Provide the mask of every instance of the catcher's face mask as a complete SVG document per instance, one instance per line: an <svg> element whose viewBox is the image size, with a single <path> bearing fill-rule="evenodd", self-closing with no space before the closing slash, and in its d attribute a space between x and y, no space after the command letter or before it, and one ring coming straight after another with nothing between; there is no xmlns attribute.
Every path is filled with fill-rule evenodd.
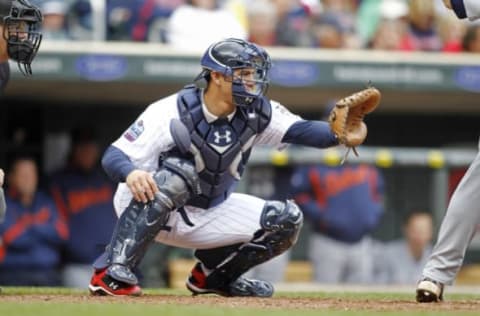
<svg viewBox="0 0 480 316"><path fill-rule="evenodd" d="M42 35L39 30L43 19L42 15L39 9L33 5L27 0L14 0L9 15L4 18L4 23L3 36L7 43L7 53L11 59L17 61L20 71L25 75L32 75L31 63L36 55L42 39Z"/></svg>
<svg viewBox="0 0 480 316"><path fill-rule="evenodd" d="M269 80L268 73L271 66L271 61L267 52L259 46L240 39L230 38L216 43L210 46L204 54L202 58L201 63L203 70L195 81L204 79L212 70L220 73L228 80L232 83L232 93L233 103L238 106L244 107L248 107L258 98L262 97L267 91L269 84Z"/></svg>

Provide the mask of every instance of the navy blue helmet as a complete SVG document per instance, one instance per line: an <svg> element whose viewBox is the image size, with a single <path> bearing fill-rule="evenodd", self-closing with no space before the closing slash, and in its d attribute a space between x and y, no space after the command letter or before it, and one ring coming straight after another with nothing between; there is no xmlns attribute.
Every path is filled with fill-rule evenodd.
<svg viewBox="0 0 480 316"><path fill-rule="evenodd" d="M211 71L219 72L232 81L232 88L233 102L239 106L247 106L253 103L255 99L264 95L268 89L269 81L268 73L271 66L271 60L267 52L259 46L241 39L231 38L217 42L210 46L204 54L201 60L202 72L197 79L208 78ZM245 69L245 72L241 71L234 72L239 69Z"/></svg>

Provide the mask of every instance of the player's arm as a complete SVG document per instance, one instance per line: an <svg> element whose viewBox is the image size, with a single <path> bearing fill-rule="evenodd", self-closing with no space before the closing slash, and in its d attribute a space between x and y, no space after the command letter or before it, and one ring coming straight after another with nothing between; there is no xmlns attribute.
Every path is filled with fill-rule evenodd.
<svg viewBox="0 0 480 316"><path fill-rule="evenodd" d="M111 178L117 182L125 182L136 200L144 203L154 199L154 195L157 191L157 186L151 174L152 170L145 170L150 166L157 166L160 153L167 151L173 146L173 139L170 132L170 121L178 115L176 107L176 97L172 96L149 106L127 130L107 150L102 159L102 164L106 172Z"/></svg>
<svg viewBox="0 0 480 316"><path fill-rule="evenodd" d="M458 18L462 19L467 17L471 20L474 20L480 18L480 2L477 0L443 0L446 7L454 11Z"/></svg>
<svg viewBox="0 0 480 316"><path fill-rule="evenodd" d="M296 144L321 148L329 147L338 144L336 137L329 127L328 123L321 121L315 121L303 120L300 116L293 114L278 102L271 101L272 111L272 115L270 123L266 129L259 136L256 141L257 144L265 144L275 146L281 146L281 144Z"/></svg>
<svg viewBox="0 0 480 316"><path fill-rule="evenodd" d="M124 152L115 146L111 145L106 151L102 159L102 166L111 179L117 182L125 182L134 196L134 198L138 201L146 202L154 199L154 195L157 190L157 186L150 173L146 171L138 169Z"/></svg>
<svg viewBox="0 0 480 316"><path fill-rule="evenodd" d="M289 127L282 140L283 143L288 143L320 148L325 148L333 146L338 144L338 140L334 133L332 132L328 123L323 121L307 120L302 120L296 122Z"/></svg>

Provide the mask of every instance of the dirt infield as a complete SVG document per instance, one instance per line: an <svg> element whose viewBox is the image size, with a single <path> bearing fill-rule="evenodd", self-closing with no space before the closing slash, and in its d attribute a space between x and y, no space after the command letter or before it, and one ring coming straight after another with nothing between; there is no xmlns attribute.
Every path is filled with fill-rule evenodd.
<svg viewBox="0 0 480 316"><path fill-rule="evenodd" d="M43 295L8 295L0 296L0 302L28 302L39 301L55 303L116 303L120 302L134 304L152 304L197 305L221 307L236 307L262 309L291 309L324 310L347 310L384 311L473 311L480 311L480 301L470 300L458 300L450 302L435 303L429 304L420 304L413 301L401 300L386 300L335 298L293 298L275 297L267 299L251 298L226 298L215 296L196 296L198 297L175 295L146 295L137 298L93 297L86 295Z"/></svg>

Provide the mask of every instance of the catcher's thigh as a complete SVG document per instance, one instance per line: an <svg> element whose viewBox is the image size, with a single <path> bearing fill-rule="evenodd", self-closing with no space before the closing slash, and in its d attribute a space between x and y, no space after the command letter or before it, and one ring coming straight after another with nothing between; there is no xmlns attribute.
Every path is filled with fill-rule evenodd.
<svg viewBox="0 0 480 316"><path fill-rule="evenodd" d="M156 236L156 241L166 244L178 247L196 249L208 249L250 241L254 235L260 228L260 218L265 204L265 200L246 194L233 193L228 199L221 204L208 210L188 206L184 208L188 217L195 226L189 226L182 218L179 212L173 212L167 225L171 227L171 231L162 231Z"/></svg>

